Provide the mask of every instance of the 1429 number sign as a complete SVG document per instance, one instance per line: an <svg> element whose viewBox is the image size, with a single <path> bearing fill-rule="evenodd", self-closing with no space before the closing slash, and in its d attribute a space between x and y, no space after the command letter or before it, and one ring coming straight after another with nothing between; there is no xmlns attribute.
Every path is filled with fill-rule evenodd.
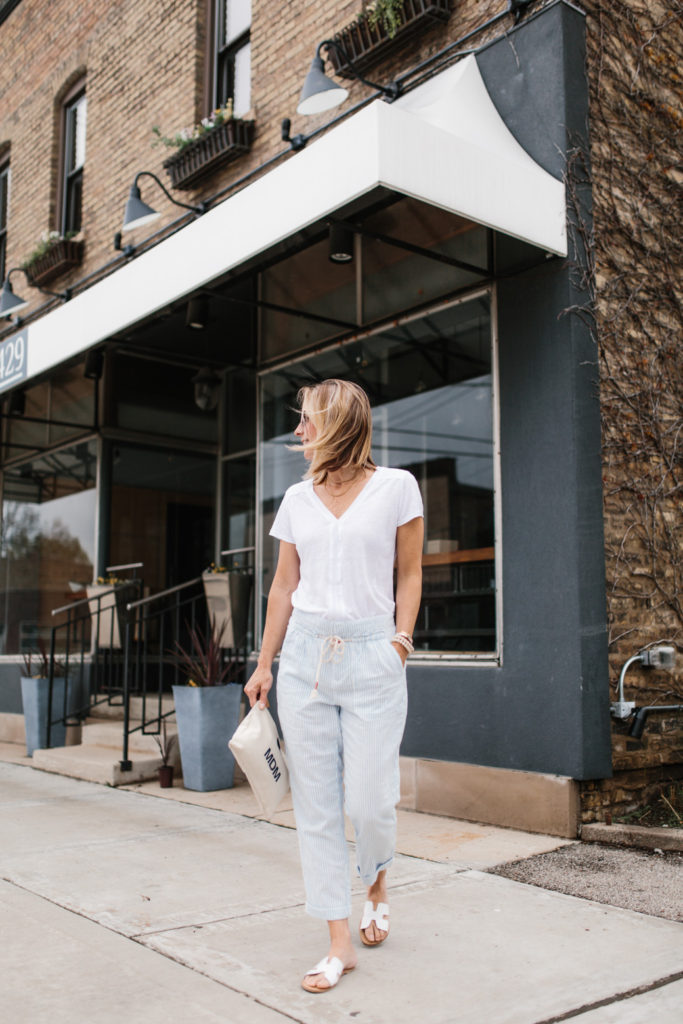
<svg viewBox="0 0 683 1024"><path fill-rule="evenodd" d="M28 332L26 329L11 336L0 344L0 391L7 389L26 377L27 367Z"/></svg>

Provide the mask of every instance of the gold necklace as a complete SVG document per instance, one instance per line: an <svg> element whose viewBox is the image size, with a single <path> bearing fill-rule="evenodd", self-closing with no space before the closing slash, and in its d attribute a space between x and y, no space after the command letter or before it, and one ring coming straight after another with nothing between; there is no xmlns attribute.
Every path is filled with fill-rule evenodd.
<svg viewBox="0 0 683 1024"><path fill-rule="evenodd" d="M351 491L357 482L359 475L358 471L352 479L352 480L348 487L343 491L335 493L329 490L327 479L323 482L323 486L332 499L333 500L337 500Z"/></svg>

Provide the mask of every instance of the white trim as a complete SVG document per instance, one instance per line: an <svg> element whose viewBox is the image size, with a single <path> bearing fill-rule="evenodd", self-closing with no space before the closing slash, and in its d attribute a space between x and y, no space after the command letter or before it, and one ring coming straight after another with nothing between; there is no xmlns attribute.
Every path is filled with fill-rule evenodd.
<svg viewBox="0 0 683 1024"><path fill-rule="evenodd" d="M565 186L536 164L511 135L489 97L474 57L468 57L391 105L379 99L179 231L63 305L29 325L28 378L33 377L125 329L237 267L380 186L402 193L521 239L555 254L567 255Z"/></svg>

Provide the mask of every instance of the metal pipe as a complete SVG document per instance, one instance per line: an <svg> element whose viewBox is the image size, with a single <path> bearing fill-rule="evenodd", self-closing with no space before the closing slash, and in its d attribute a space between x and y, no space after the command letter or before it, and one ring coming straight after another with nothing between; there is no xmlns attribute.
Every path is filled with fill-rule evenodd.
<svg viewBox="0 0 683 1024"><path fill-rule="evenodd" d="M136 601L129 603L126 607L128 611L135 608L151 603L164 597L186 588L194 584L200 583L203 577L200 576L181 584L180 584L158 593Z"/></svg>

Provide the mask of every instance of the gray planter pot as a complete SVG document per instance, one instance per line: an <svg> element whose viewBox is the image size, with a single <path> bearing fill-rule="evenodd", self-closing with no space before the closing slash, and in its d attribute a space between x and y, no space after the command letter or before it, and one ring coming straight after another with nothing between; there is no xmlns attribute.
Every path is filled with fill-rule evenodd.
<svg viewBox="0 0 683 1024"><path fill-rule="evenodd" d="M242 687L238 683L215 687L201 687L177 686L173 687L184 787L196 791L209 791L232 788L235 762L227 744L239 724Z"/></svg>
<svg viewBox="0 0 683 1024"><path fill-rule="evenodd" d="M48 699L49 682L48 678L37 678L21 676L22 703L25 723L27 755L31 757L35 749L43 749L47 747ZM52 714L53 720L64 706L66 682L65 677L54 677L53 682L53 695ZM52 726L50 742L51 747L64 746L66 742L66 728L63 722Z"/></svg>
<svg viewBox="0 0 683 1024"><path fill-rule="evenodd" d="M214 624L215 636L221 636L221 647L226 648L238 648L245 644L248 623L252 578L249 574L237 571L229 571L224 573L204 572L202 578L209 615Z"/></svg>

